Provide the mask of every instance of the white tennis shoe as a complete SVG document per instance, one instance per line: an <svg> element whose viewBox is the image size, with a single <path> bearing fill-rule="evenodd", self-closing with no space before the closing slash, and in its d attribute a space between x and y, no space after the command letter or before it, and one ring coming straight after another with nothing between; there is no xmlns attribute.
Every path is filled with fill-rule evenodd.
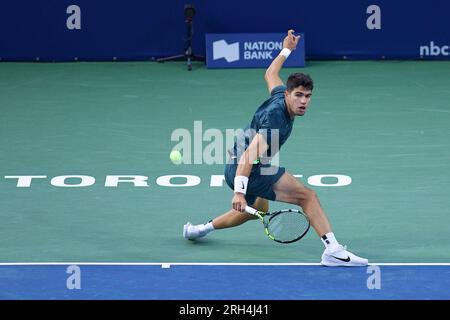
<svg viewBox="0 0 450 320"><path fill-rule="evenodd" d="M194 240L198 238L204 237L207 233L205 226L203 224L197 225L193 225L189 222L188 222L184 225L183 232L183 237L189 240Z"/></svg>
<svg viewBox="0 0 450 320"><path fill-rule="evenodd" d="M368 259L363 258L357 256L346 250L346 246L339 245L331 250L329 248L325 249L325 250L322 256L321 263L324 266L332 267L339 266L368 266Z"/></svg>

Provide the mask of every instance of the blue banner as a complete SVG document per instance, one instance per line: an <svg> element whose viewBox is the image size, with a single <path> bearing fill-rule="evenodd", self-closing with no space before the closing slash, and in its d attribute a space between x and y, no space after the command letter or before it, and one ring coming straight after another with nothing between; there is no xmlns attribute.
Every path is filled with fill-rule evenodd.
<svg viewBox="0 0 450 320"><path fill-rule="evenodd" d="M402 0L357 0L335 1L328 0L308 1L288 1L282 4L267 0L250 0L206 1L194 0L186 2L195 5L196 12L193 21L192 49L195 55L204 55L210 50L206 48L205 36L209 34L285 34L289 28L308 35L305 44L305 59L407 59L450 60L450 0L430 0L425 3ZM165 1L131 0L127 1L89 0L0 0L0 61L82 61L105 60L153 60L163 57L184 54L189 36L184 9L185 1ZM259 57L250 56L247 60L240 56L240 60L250 66L259 63ZM292 63L295 58L288 58L287 63ZM215 61L229 63L222 58ZM272 41L282 41L282 37ZM230 38L226 43L234 43Z"/></svg>
<svg viewBox="0 0 450 320"><path fill-rule="evenodd" d="M269 33L265 34L259 33L254 34L248 33L243 34L206 34L206 63L208 68L239 68L268 67L273 60L283 48L283 39L286 37L286 33ZM305 67L305 38L303 33L296 33L301 36L296 50L294 50L284 64L284 67Z"/></svg>

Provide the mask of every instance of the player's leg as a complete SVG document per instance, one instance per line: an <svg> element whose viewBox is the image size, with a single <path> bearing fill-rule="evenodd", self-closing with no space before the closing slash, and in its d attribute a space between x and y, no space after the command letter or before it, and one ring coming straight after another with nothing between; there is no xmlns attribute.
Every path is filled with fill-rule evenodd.
<svg viewBox="0 0 450 320"><path fill-rule="evenodd" d="M266 199L259 197L257 197L255 202L253 205L254 208L260 211L264 212L268 212L269 210L269 201Z"/></svg>
<svg viewBox="0 0 450 320"><path fill-rule="evenodd" d="M215 229L221 229L238 226L250 220L259 219L255 216L247 213L242 213L233 209L212 220L213 225ZM268 212L268 200L258 197L257 197L253 204L249 204L258 210Z"/></svg>
<svg viewBox="0 0 450 320"><path fill-rule="evenodd" d="M250 220L259 219L253 215L244 212L244 213L231 209L231 210L204 224L197 225L193 225L189 222L184 226L183 233L184 237L190 240L193 240L204 236L208 233L216 229L220 229L229 228L233 227L238 226ZM258 210L263 211L268 211L268 200L258 197L247 196L248 203L254 207Z"/></svg>
<svg viewBox="0 0 450 320"><path fill-rule="evenodd" d="M285 172L278 181L274 184L273 189L276 195L276 200L293 204L300 206L308 217L313 227L319 236L321 237L331 231L331 227L327 217L324 212L320 204L320 202L315 192L301 184L297 179L287 172Z"/></svg>
<svg viewBox="0 0 450 320"><path fill-rule="evenodd" d="M368 264L368 260L357 256L345 249L347 248L339 244L331 230L329 221L320 204L318 197L314 191L306 187L290 174L285 172L277 182L273 186L273 190L276 196L276 200L298 205L301 207L324 244L325 248L321 261L322 265L329 266L364 266Z"/></svg>

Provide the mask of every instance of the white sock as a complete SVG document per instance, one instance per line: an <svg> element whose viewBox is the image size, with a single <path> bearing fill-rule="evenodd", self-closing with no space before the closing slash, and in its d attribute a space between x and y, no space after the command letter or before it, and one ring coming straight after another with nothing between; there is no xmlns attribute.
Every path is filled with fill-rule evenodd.
<svg viewBox="0 0 450 320"><path fill-rule="evenodd" d="M204 230L205 234L206 234L214 230L215 230L215 229L212 223L212 220L210 221L209 222L204 224Z"/></svg>
<svg viewBox="0 0 450 320"><path fill-rule="evenodd" d="M321 237L321 239L327 249L331 249L337 247L339 244L336 239L334 235L334 233L330 232Z"/></svg>

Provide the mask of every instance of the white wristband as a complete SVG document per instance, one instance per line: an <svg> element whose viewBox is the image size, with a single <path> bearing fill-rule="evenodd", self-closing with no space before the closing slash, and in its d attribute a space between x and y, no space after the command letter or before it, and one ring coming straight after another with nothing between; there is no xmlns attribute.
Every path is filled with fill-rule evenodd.
<svg viewBox="0 0 450 320"><path fill-rule="evenodd" d="M281 55L285 57L287 59L291 53L291 50L287 48L283 48L280 52L279 56L280 55Z"/></svg>
<svg viewBox="0 0 450 320"><path fill-rule="evenodd" d="M236 192L246 194L247 187L248 183L248 177L244 176L236 176L234 179L234 192Z"/></svg>

